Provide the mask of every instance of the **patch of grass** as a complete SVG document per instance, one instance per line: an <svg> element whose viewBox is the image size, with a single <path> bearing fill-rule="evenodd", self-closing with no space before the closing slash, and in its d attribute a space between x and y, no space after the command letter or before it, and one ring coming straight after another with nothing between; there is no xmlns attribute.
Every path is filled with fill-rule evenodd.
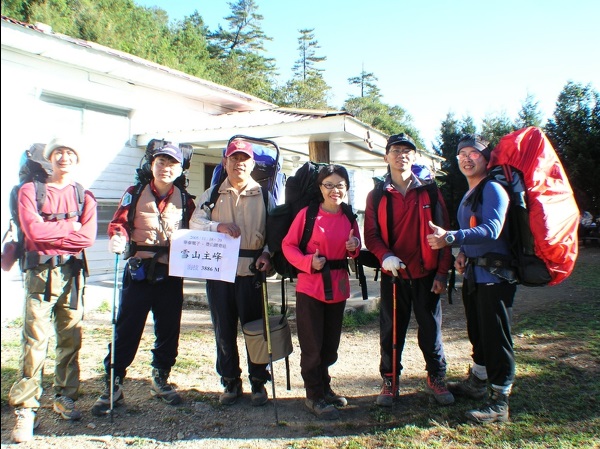
<svg viewBox="0 0 600 449"><path fill-rule="evenodd" d="M8 324L8 327L15 328L20 328L23 326L24 320L23 322L23 317L17 317Z"/></svg>
<svg viewBox="0 0 600 449"><path fill-rule="evenodd" d="M349 313L344 314L343 323L343 328L346 330L353 330L365 325L369 324L379 319L379 312L378 310L367 312L361 309L357 309Z"/></svg>
<svg viewBox="0 0 600 449"><path fill-rule="evenodd" d="M326 432L322 426L313 424L309 424L304 427L305 430L309 433L313 435L325 435ZM316 446L306 446L309 447L318 447Z"/></svg>
<svg viewBox="0 0 600 449"><path fill-rule="evenodd" d="M144 447L155 446L155 441L147 438L136 437L128 441L127 441L127 445L137 447Z"/></svg>
<svg viewBox="0 0 600 449"><path fill-rule="evenodd" d="M103 301L96 310L99 312L105 313L106 312L111 312L112 308L112 304L107 301Z"/></svg>

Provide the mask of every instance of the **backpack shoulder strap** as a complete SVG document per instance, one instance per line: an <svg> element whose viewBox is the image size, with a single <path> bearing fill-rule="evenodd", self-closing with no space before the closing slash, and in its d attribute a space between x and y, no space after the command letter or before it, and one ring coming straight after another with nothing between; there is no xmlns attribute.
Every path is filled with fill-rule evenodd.
<svg viewBox="0 0 600 449"><path fill-rule="evenodd" d="M85 200L85 190L84 186L77 182L76 181L75 186L76 195L79 207L79 215L80 217L82 213Z"/></svg>
<svg viewBox="0 0 600 449"><path fill-rule="evenodd" d="M267 212L268 212L269 200L269 190L261 186L261 190L263 198Z"/></svg>
<svg viewBox="0 0 600 449"><path fill-rule="evenodd" d="M357 218L357 214L355 214L352 208L349 204L342 202L341 205L342 210L350 222L351 225L353 225Z"/></svg>
<svg viewBox="0 0 600 449"><path fill-rule="evenodd" d="M135 186L133 191L131 195L132 196L129 208L127 218L128 216L128 224L130 232L134 229L134 222L137 203L141 194L147 183L139 183L135 185Z"/></svg>
<svg viewBox="0 0 600 449"><path fill-rule="evenodd" d="M182 228L185 229L189 229L189 220L188 205L188 201L191 196L192 195L187 192L187 190L181 187L179 187L181 195L182 207Z"/></svg>
<svg viewBox="0 0 600 449"><path fill-rule="evenodd" d="M488 175L476 186L471 196L470 200L471 207L471 211L474 212L477 207L477 204L481 204L483 200L482 195L483 190L487 182L491 181L493 179Z"/></svg>
<svg viewBox="0 0 600 449"><path fill-rule="evenodd" d="M438 202L438 188L436 183L432 181L432 183L425 184L425 189L427 192L429 196L431 209L432 211L432 216L436 215L435 214L435 210L437 206Z"/></svg>
<svg viewBox="0 0 600 449"><path fill-rule="evenodd" d="M67 212L69 213L46 214L42 213L42 208L47 198L47 187L45 183L36 179L32 181L36 192L36 201L38 213L46 220L60 220L75 217L75 216L80 217L82 213L85 200L85 188L80 183L76 183L73 187L78 206L77 211Z"/></svg>
<svg viewBox="0 0 600 449"><path fill-rule="evenodd" d="M312 201L309 205L306 215L304 228L302 236L299 247L304 254L305 254L307 245L312 235L314 228L319 209L320 203L316 201Z"/></svg>
<svg viewBox="0 0 600 449"><path fill-rule="evenodd" d="M38 213L42 214L41 213L42 208L45 203L47 196L47 191L46 184L34 178L33 182L36 194L36 201Z"/></svg>
<svg viewBox="0 0 600 449"><path fill-rule="evenodd" d="M373 206L375 213L375 218L377 218L377 212L382 196L383 198L384 190L384 181L378 181L375 186L373 190Z"/></svg>

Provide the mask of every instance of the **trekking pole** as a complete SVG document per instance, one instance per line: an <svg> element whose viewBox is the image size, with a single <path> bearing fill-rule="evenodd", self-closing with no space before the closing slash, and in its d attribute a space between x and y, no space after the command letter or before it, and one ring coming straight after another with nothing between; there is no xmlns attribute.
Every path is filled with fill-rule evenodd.
<svg viewBox="0 0 600 449"><path fill-rule="evenodd" d="M112 328L110 366L110 384L109 382L110 390L110 412L111 424L113 423L114 401L114 373L115 351L116 329L116 300L118 288L118 277L119 255L117 252L115 256L114 285L112 307Z"/></svg>
<svg viewBox="0 0 600 449"><path fill-rule="evenodd" d="M271 374L272 392L274 409L276 424L277 426L279 424L278 419L278 414L276 398L274 375L273 358L272 346L270 328L270 323L268 309L268 300L267 289L266 274L265 270L260 272L263 286L263 297L264 317L265 329L267 340L267 349L269 357L269 361L271 369Z"/></svg>
<svg viewBox="0 0 600 449"><path fill-rule="evenodd" d="M284 317L287 309L285 306L286 300L285 277L282 277L281 282L281 288L282 308L281 312ZM285 356L286 379L286 386L288 391L292 390L291 389L291 378L290 373L289 356Z"/></svg>
<svg viewBox="0 0 600 449"><path fill-rule="evenodd" d="M393 275L392 279L393 285L393 318L392 322L393 330L392 362L392 394L393 400L395 399L397 386L397 375L398 371L397 364L397 291L398 277Z"/></svg>
<svg viewBox="0 0 600 449"><path fill-rule="evenodd" d="M399 276L392 276L393 288L393 348L392 361L393 365L392 372L392 393L394 398L395 398L398 385L397 347L397 287L399 280ZM400 268L406 271L410 279L412 279L408 270L405 264L402 261L400 264Z"/></svg>

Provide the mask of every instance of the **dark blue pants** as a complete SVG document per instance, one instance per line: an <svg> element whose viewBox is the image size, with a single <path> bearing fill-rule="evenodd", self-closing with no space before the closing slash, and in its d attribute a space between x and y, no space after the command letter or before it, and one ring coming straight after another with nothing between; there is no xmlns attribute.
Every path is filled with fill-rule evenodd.
<svg viewBox="0 0 600 449"><path fill-rule="evenodd" d="M238 323L242 325L249 322L262 318L263 302L263 292L260 277L256 276L236 276L234 283L212 280L207 280L206 288L210 311L215 334L217 352L216 371L223 378L237 378L241 376L240 362L237 341L239 328ZM246 349L249 378L255 378L263 380L270 380L270 375L266 368L268 364L255 364L251 362Z"/></svg>
<svg viewBox="0 0 600 449"><path fill-rule="evenodd" d="M153 313L155 339L151 366L158 369L170 371L171 367L175 364L178 350L183 301L183 278L167 276L163 281L151 285L148 281L133 281L130 276L128 264L124 272L122 288L115 330L115 352L114 375L124 379L127 369L133 361L139 346L149 311ZM110 374L111 345L109 343L109 352L104 361L105 371Z"/></svg>
<svg viewBox="0 0 600 449"><path fill-rule="evenodd" d="M511 327L510 316L517 285L506 282L493 284L475 284L475 289L470 295L465 281L462 288L468 335L473 351L472 358L475 363L486 367L488 379L492 384L500 386L508 386L513 384L515 376L515 363L511 333Z"/></svg>
<svg viewBox="0 0 600 449"><path fill-rule="evenodd" d="M396 301L397 333L397 372L399 376L403 368L401 359L411 315L413 309L418 326L417 339L425 360L425 369L431 376L445 376L446 364L441 332L442 318L442 310L440 302L440 296L431 292L435 273L409 282L399 278L396 285L397 295ZM380 372L382 376L391 375L393 366L393 308L394 286L391 276L381 273L380 334Z"/></svg>
<svg viewBox="0 0 600 449"><path fill-rule="evenodd" d="M338 360L338 351L341 335L343 319L346 301L334 303L323 302L302 293L296 293L296 316L298 337L301 350L301 371L307 398L313 400L322 399L330 386L331 379L328 368Z"/></svg>

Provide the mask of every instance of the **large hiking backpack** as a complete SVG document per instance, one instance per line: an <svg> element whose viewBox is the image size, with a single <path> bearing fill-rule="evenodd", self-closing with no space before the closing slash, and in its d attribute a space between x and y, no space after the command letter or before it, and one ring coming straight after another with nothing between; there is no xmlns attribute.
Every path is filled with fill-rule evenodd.
<svg viewBox="0 0 600 449"><path fill-rule="evenodd" d="M245 140L251 143L254 154L255 165L251 175L254 180L260 184L264 193L271 192L276 204L282 204L284 199L284 188L286 180L285 174L281 171L280 161L279 163L280 151L278 145L274 142L270 140L242 135L235 135L229 139L228 143L223 152L223 156L226 149L233 140L240 139ZM220 163L214 169L211 181L211 186L220 186L227 176L222 163ZM218 195L218 187L212 190L213 192L210 200L210 204L214 204Z"/></svg>
<svg viewBox="0 0 600 449"><path fill-rule="evenodd" d="M135 180L135 184L128 212L128 225L130 232L134 230L134 222L137 203L143 190L146 186L153 178L151 167L155 152L159 149L172 143L163 139L151 139L147 145L145 153L140 162L139 166L136 170ZM182 228L185 229L189 228L189 224L187 208L188 198L195 198L195 196L190 194L187 190L188 182L187 175L187 171L191 165L191 160L193 156L193 149L190 145L180 144L179 147L181 149L183 157L183 172L173 183L179 188L182 196L182 207L183 209ZM135 244L130 244L124 254L124 259L131 257L140 247ZM144 251L150 248L159 248L159 247L144 247ZM168 251L168 248L163 248L162 251Z"/></svg>
<svg viewBox="0 0 600 449"><path fill-rule="evenodd" d="M271 261L276 272L282 276L282 281L286 278L293 279L297 276L297 269L286 260L281 247L282 241L287 234L292 223L299 211L309 205L306 217L305 226L299 248L304 252L312 234L318 211L320 200L320 191L316 183L317 176L320 169L328 164L309 161L299 167L294 176L287 177L285 188L285 202L272 210L267 217L267 243L272 254ZM348 204L342 202L342 210L353 226L356 216Z"/></svg>
<svg viewBox="0 0 600 449"><path fill-rule="evenodd" d="M493 150L488 164L489 174L486 180L500 183L508 192L510 199L507 221L512 258L510 262L517 273L519 283L526 286L556 285L568 277L573 270L578 252L578 242L577 233L580 214L569 181L557 155L548 139L539 128L528 127L504 136ZM480 192L485 183L481 182L477 188Z"/></svg>
<svg viewBox="0 0 600 449"><path fill-rule="evenodd" d="M9 205L11 216L8 229L4 235L2 243L2 261L1 266L4 271L9 271L18 259L21 271L27 269L26 257L23 233L21 227L18 212L18 192L23 185L28 182L33 182L35 187L37 208L38 212L46 221L66 219L81 215L85 198L85 189L81 184L75 183L74 193L77 199L78 210L63 214L45 214L41 212L47 196L46 183L48 179L52 174L52 164L42 156L46 144L36 143L23 153L20 163L19 176L19 183L12 188L9 200ZM29 259L33 262L34 255L30 255Z"/></svg>
<svg viewBox="0 0 600 449"><path fill-rule="evenodd" d="M163 139L151 139L147 145L145 153L140 162L139 166L136 170L135 183L146 185L153 179L151 168L151 163L155 152L160 148L172 143ZM180 144L179 147L183 156L183 163L182 161L183 170L182 175L175 180L174 184L183 189L187 189L188 185L188 181L186 171L190 168L193 155L193 149L190 145Z"/></svg>

